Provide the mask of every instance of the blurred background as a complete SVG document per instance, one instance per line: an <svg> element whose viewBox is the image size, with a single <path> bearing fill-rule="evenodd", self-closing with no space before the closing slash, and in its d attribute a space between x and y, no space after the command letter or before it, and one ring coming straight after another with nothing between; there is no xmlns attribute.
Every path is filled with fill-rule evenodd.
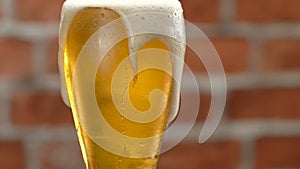
<svg viewBox="0 0 300 169"><path fill-rule="evenodd" d="M224 114L221 123L213 136L208 142L201 144L197 142L201 126L205 119L210 105L210 92L205 70L197 56L191 50L187 51L186 62L192 69L199 83L201 95L201 101L197 123L185 140L174 148L161 156L158 169L266 169L270 168L283 169L300 168L300 17L300 0L182 0L186 19L199 27L211 40L222 60L228 82L227 100ZM70 110L62 102L59 92L59 80L57 66L58 32L60 13L63 0L0 0L0 169L84 169ZM197 38L190 35L189 39L194 43L201 43ZM196 92L183 88L184 94L192 95Z"/></svg>

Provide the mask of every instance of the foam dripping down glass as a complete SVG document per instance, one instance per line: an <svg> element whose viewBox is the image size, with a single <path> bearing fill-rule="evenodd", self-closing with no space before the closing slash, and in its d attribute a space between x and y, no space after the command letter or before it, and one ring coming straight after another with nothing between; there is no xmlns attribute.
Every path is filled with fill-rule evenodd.
<svg viewBox="0 0 300 169"><path fill-rule="evenodd" d="M183 13L179 0L153 0L149 1L125 0L67 0L63 6L60 28L59 45L59 67L61 78L61 91L64 102L71 107L82 153L87 169L155 169L156 167L163 134L169 122L173 120L177 114L179 105L180 87L185 49L185 35Z"/></svg>

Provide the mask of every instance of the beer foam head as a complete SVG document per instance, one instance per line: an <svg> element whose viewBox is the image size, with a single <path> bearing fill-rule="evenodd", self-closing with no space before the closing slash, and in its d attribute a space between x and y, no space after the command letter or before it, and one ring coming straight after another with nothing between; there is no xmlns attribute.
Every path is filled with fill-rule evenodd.
<svg viewBox="0 0 300 169"><path fill-rule="evenodd" d="M146 43L153 39L159 39L165 42L168 47L170 52L175 54L183 59L185 51L185 36L183 12L180 2L177 0L66 0L63 6L60 28L59 45L59 67L61 78L61 88L62 96L66 104L70 105L67 92L63 68L64 47L69 27L75 14L86 7L96 7L112 9L120 15L125 25L128 36L128 49L130 53L134 53L140 49ZM178 82L174 86L172 98L171 112L170 119L173 119L176 115L179 103L179 88L183 66L182 62L177 62L174 58L173 74L174 78ZM129 55L133 67L135 70L136 61L134 55ZM144 32L150 33L145 36L136 36L134 35L146 33Z"/></svg>
<svg viewBox="0 0 300 169"><path fill-rule="evenodd" d="M182 11L181 5L179 1L177 0L67 0L64 4L64 9L72 9L86 7L99 7L110 8L116 10L122 10L123 12L127 12L132 13L130 12L144 11L165 12L171 12L171 13L178 10Z"/></svg>

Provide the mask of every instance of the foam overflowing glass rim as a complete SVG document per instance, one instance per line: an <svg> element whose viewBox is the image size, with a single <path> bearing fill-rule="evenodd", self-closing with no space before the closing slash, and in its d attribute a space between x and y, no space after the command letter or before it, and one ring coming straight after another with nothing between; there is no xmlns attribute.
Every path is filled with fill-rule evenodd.
<svg viewBox="0 0 300 169"><path fill-rule="evenodd" d="M63 6L59 34L59 46L58 61L61 80L61 94L64 101L68 106L70 106L64 73L64 65L63 63L65 43L68 32L68 30L74 16L81 10L88 7L97 8L105 8L110 9L119 14L126 28L128 39L128 50L130 54L130 60L133 70L137 69L135 56L133 53L137 52L144 44L154 39L158 39L162 41L167 45L172 57L181 57L183 61L185 50L185 30L183 12L180 2L177 0L143 0L139 1L127 0L116 0L112 1L108 0L66 0ZM180 82L182 75L183 63L173 63L173 78L177 80L175 83L171 100L172 105L171 106L169 121L172 121L176 116L179 108L180 88ZM152 36L134 36L136 32L144 27L150 27L155 27L152 33ZM169 34L172 34L172 37L168 37L159 35L154 35L156 29L163 29L158 32L165 31ZM180 43L173 39L181 39ZM160 17L153 17L155 13ZM131 17L133 15L139 15L140 17L137 16ZM177 59L171 59L175 62ZM140 20L136 19L140 18Z"/></svg>

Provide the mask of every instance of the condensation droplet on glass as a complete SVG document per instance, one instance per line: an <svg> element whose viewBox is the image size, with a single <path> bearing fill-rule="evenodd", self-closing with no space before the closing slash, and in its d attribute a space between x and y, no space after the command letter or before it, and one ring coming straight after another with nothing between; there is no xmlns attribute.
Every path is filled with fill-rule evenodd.
<svg viewBox="0 0 300 169"><path fill-rule="evenodd" d="M140 142L139 145L139 146L144 147L146 144L144 142Z"/></svg>

